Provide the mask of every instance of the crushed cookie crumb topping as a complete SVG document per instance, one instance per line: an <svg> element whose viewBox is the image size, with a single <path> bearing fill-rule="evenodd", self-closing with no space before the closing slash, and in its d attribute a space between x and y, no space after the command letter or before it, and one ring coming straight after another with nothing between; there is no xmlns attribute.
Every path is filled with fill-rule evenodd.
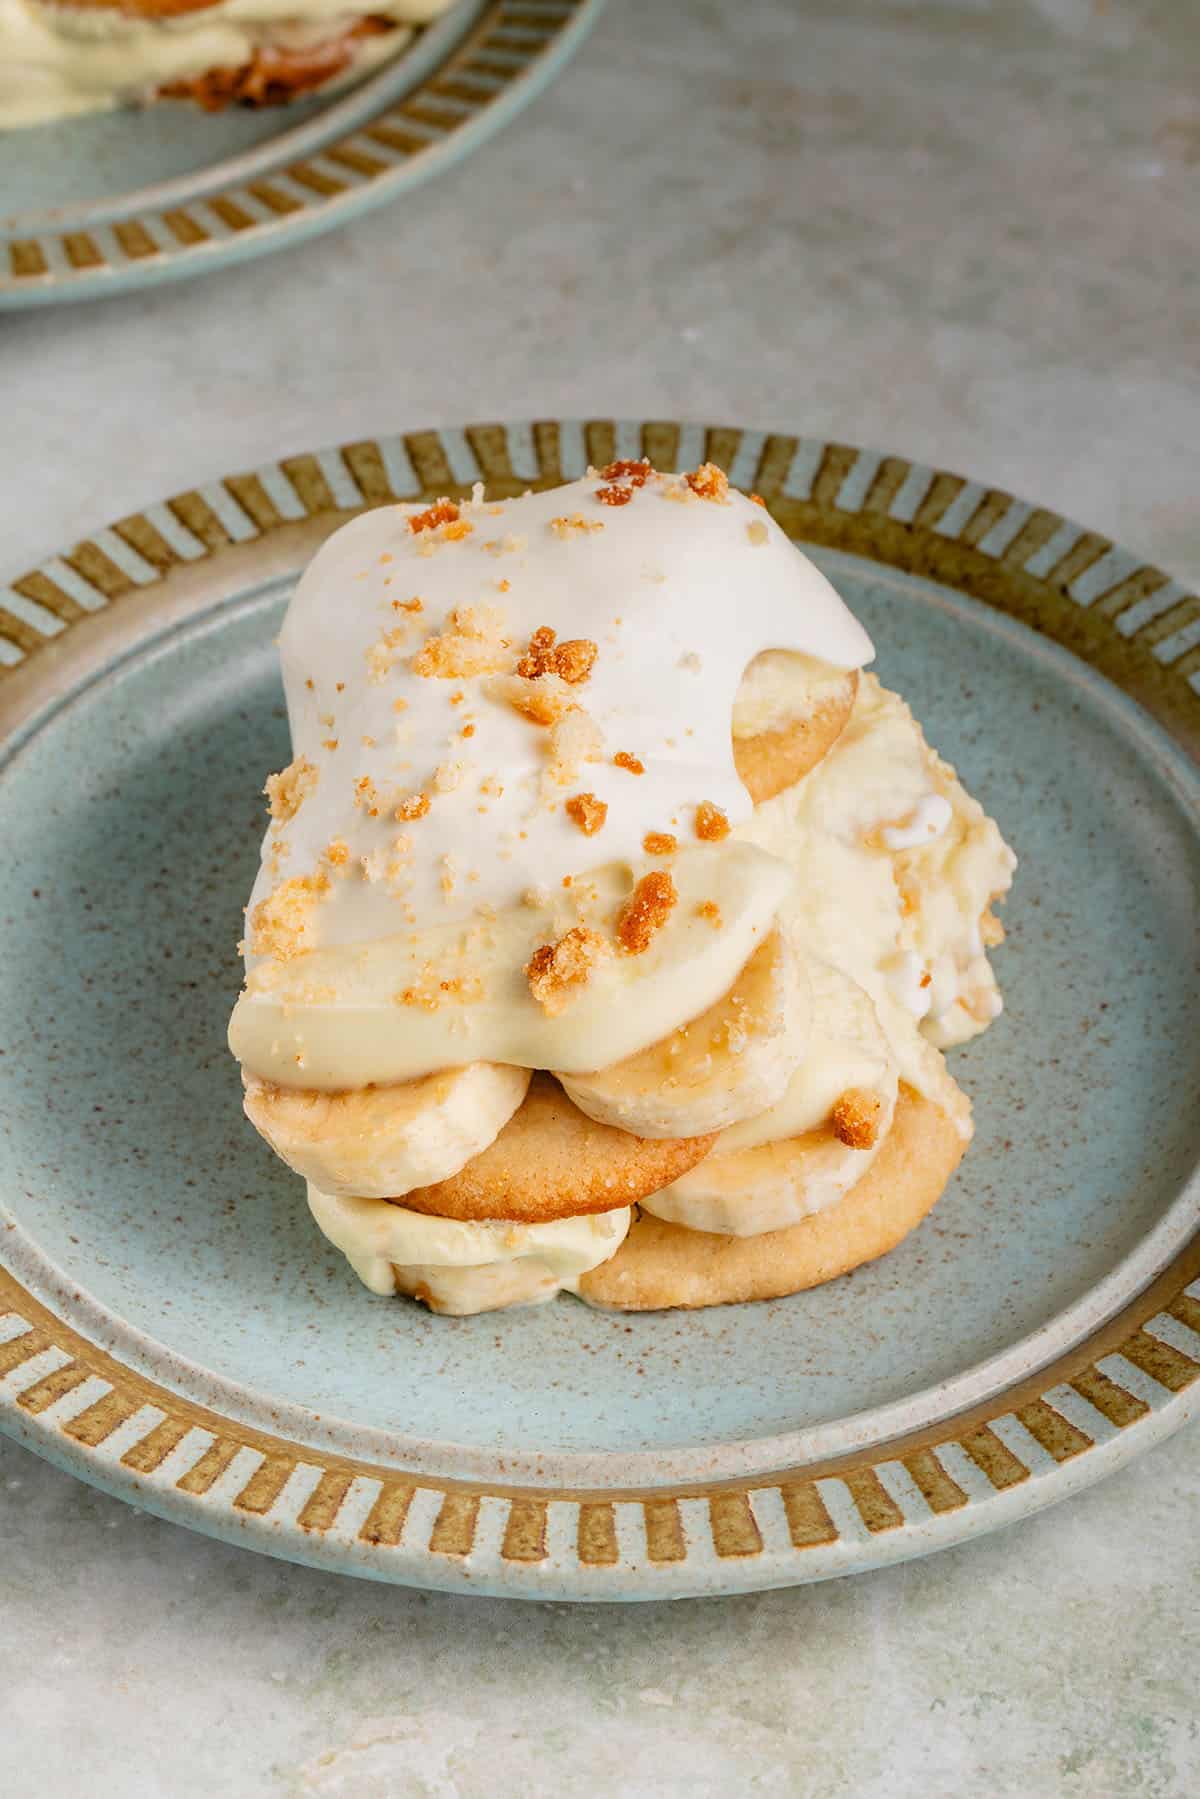
<svg viewBox="0 0 1200 1799"><path fill-rule="evenodd" d="M645 771L644 763L636 756L630 752L621 750L615 753L612 759L614 765L623 769L635 775L642 775Z"/></svg>
<svg viewBox="0 0 1200 1799"><path fill-rule="evenodd" d="M411 822L425 817L429 813L431 803L428 793L418 792L401 799L395 806L393 816L397 822Z"/></svg>
<svg viewBox="0 0 1200 1799"><path fill-rule="evenodd" d="M269 776L263 790L267 798L270 814L280 825L293 818L306 797L314 790L319 779L319 769L304 756L295 759L279 773Z"/></svg>
<svg viewBox="0 0 1200 1799"><path fill-rule="evenodd" d="M756 492L751 491L748 496L751 502L757 506L766 509L767 504L764 498Z"/></svg>
<svg viewBox="0 0 1200 1799"><path fill-rule="evenodd" d="M702 840L711 842L720 841L728 836L730 829L728 818L722 810L711 802L703 801L696 808L694 820L695 835Z"/></svg>
<svg viewBox="0 0 1200 1799"><path fill-rule="evenodd" d="M671 876L664 871L655 870L642 877L619 913L616 925L616 933L620 950L626 954L641 954L647 949L657 931L662 927L677 901L678 895Z"/></svg>
<svg viewBox="0 0 1200 1799"><path fill-rule="evenodd" d="M512 666L511 639L505 635L506 617L500 608L489 606L464 606L450 611L447 630L431 633L410 664L414 673L425 678L456 679L505 671Z"/></svg>
<svg viewBox="0 0 1200 1799"><path fill-rule="evenodd" d="M285 881L255 907L250 917L252 952L286 962L311 947L307 935L317 903L331 890L328 877L321 872L310 876L293 877Z"/></svg>
<svg viewBox="0 0 1200 1799"><path fill-rule="evenodd" d="M611 954L610 945L599 934L584 927L574 927L553 944L544 944L535 950L524 970L532 997L548 1016L560 1015L590 978L594 968Z"/></svg>
<svg viewBox="0 0 1200 1799"><path fill-rule="evenodd" d="M410 532L416 535L458 522L460 518L460 510L458 505L446 497L441 497L425 510L408 518L408 525Z"/></svg>
<svg viewBox="0 0 1200 1799"><path fill-rule="evenodd" d="M564 810L585 836L595 835L603 826L608 814L607 803L598 799L592 792L585 792L570 797L565 801Z"/></svg>
<svg viewBox="0 0 1200 1799"><path fill-rule="evenodd" d="M697 915L705 919L716 928L720 928L722 921L720 907L712 899L697 904L696 911Z"/></svg>
<svg viewBox="0 0 1200 1799"><path fill-rule="evenodd" d="M568 516L562 515L549 520L548 530L556 537L564 540L576 536L587 535L604 529L603 520L589 520L579 513Z"/></svg>
<svg viewBox="0 0 1200 1799"><path fill-rule="evenodd" d="M700 498L717 503L726 503L729 485L728 477L722 469L710 462L705 462L695 470L686 474L684 478L689 489Z"/></svg>
<svg viewBox="0 0 1200 1799"><path fill-rule="evenodd" d="M588 679L598 653L597 643L589 639L571 639L557 644L555 630L543 625L531 633L528 648L516 665L516 674L526 680L537 680L549 675L556 675L570 685L577 685Z"/></svg>
<svg viewBox="0 0 1200 1799"><path fill-rule="evenodd" d="M848 1147L863 1150L873 1147L877 1141L882 1103L878 1095L865 1089L851 1088L842 1093L835 1103L831 1117L833 1131L838 1140Z"/></svg>
<svg viewBox="0 0 1200 1799"><path fill-rule="evenodd" d="M598 489L596 496L601 503L614 507L623 506L633 499L634 489L630 486L605 485Z"/></svg>
<svg viewBox="0 0 1200 1799"><path fill-rule="evenodd" d="M655 832L649 832L644 836L642 847L647 854L657 856L673 854L678 848L677 839L671 833Z"/></svg>

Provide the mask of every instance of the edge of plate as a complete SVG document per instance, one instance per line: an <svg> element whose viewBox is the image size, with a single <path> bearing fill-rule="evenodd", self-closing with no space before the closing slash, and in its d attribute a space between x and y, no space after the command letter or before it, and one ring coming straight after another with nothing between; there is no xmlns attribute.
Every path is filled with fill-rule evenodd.
<svg viewBox="0 0 1200 1799"><path fill-rule="evenodd" d="M327 1452L224 1419L125 1367L78 1333L0 1268L0 1427L60 1466L159 1515L288 1559L403 1584L539 1598L618 1599L676 1597L805 1582L930 1552L1037 1510L1114 1470L1200 1410L1200 1235L1131 1303L1068 1354L961 1415L835 1461L714 1484L583 1492L435 1479ZM277 533L280 550L364 506L465 491L479 479L499 496L562 481L616 456L646 454L666 468L712 459L761 496L790 535L930 577L1027 623L1108 676L1193 755L1200 749L1200 599L1102 536L999 491L898 458L794 436L658 421L591 420L469 426L368 440L224 478L119 521L0 590L0 731L37 697L49 704L71 683L78 657L121 622L186 614L201 589L187 568Z"/></svg>
<svg viewBox="0 0 1200 1799"><path fill-rule="evenodd" d="M61 228L0 231L0 310L94 298L226 267L341 225L452 165L504 125L553 79L589 32L605 0L488 0L482 12L419 79L356 123L344 136L292 161L285 132L276 163L247 179L235 179L178 204L147 204L147 189L132 193L126 210L114 203L99 222L65 220Z"/></svg>

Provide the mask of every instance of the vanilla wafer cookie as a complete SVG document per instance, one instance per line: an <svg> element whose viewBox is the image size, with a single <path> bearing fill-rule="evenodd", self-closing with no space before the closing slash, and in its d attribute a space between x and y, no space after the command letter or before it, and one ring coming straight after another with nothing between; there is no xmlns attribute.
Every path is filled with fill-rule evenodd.
<svg viewBox="0 0 1200 1799"><path fill-rule="evenodd" d="M785 1229L746 1238L691 1230L642 1212L615 1257L582 1277L578 1293L591 1305L620 1310L692 1308L785 1296L823 1283L890 1251L926 1216L941 1195L967 1147L958 1128L938 1106L903 1085L890 1132L867 1174L840 1203Z"/></svg>
<svg viewBox="0 0 1200 1799"><path fill-rule="evenodd" d="M695 1165L711 1149L714 1134L674 1140L647 1140L594 1120L582 1113L548 1074L537 1073L522 1104L491 1145L449 1179L406 1193L403 1204L411 1210L462 1221L506 1220L524 1223L541 1223L630 1205Z"/></svg>

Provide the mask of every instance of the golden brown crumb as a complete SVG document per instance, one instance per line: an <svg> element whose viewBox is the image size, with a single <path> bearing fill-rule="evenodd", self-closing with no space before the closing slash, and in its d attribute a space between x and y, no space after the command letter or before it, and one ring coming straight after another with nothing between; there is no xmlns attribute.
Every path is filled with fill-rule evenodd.
<svg viewBox="0 0 1200 1799"><path fill-rule="evenodd" d="M676 903L678 895L670 875L664 871L652 871L640 879L617 917L616 933L620 949L624 954L640 954L648 947L653 937L662 926Z"/></svg>
<svg viewBox="0 0 1200 1799"><path fill-rule="evenodd" d="M315 691L315 684L312 678L306 678L305 686L310 691Z"/></svg>
<svg viewBox="0 0 1200 1799"><path fill-rule="evenodd" d="M604 529L603 520L588 521L580 512L570 516L561 515L550 520L548 527L552 534L561 539L567 539L575 535L583 535Z"/></svg>
<svg viewBox="0 0 1200 1799"><path fill-rule="evenodd" d="M440 633L432 633L410 664L413 672L425 678L458 679L507 670L512 665L511 640L504 635L505 615L500 609L488 606L455 608L449 615L448 628Z"/></svg>
<svg viewBox="0 0 1200 1799"><path fill-rule="evenodd" d="M720 928L722 921L720 908L715 901L709 900L697 905L696 909L697 915L706 919L716 928Z"/></svg>
<svg viewBox="0 0 1200 1799"><path fill-rule="evenodd" d="M364 734L362 737L362 746L369 749L377 748L377 740L372 736Z"/></svg>
<svg viewBox="0 0 1200 1799"><path fill-rule="evenodd" d="M553 658L553 671L570 685L576 685L586 680L590 674L598 653L597 645L594 641L586 639L566 640L556 647Z"/></svg>
<svg viewBox="0 0 1200 1799"><path fill-rule="evenodd" d="M329 891L330 883L324 872L312 876L294 877L284 882L255 907L250 919L252 948L254 953L285 962L310 947L306 939L312 913L319 900Z"/></svg>
<svg viewBox="0 0 1200 1799"><path fill-rule="evenodd" d="M677 850L678 845L675 836L669 833L657 832L649 832L644 836L642 847L647 854L658 856L672 854Z"/></svg>
<svg viewBox="0 0 1200 1799"><path fill-rule="evenodd" d="M652 471L648 457L639 459L618 459L611 462L599 471L601 480L608 482L624 480L634 487L643 487Z"/></svg>
<svg viewBox="0 0 1200 1799"><path fill-rule="evenodd" d="M728 492L728 478L724 471L711 462L706 462L698 468L685 475L685 481L692 492L703 499L721 503L726 500Z"/></svg>
<svg viewBox="0 0 1200 1799"><path fill-rule="evenodd" d="M516 711L537 725L551 726L575 706L574 698L556 676L534 680L517 675L499 677L489 684L488 690L492 697L510 704Z"/></svg>
<svg viewBox="0 0 1200 1799"><path fill-rule="evenodd" d="M400 713L408 709L408 702L406 699L397 697L392 703L392 710L396 713Z"/></svg>
<svg viewBox="0 0 1200 1799"><path fill-rule="evenodd" d="M330 867L340 868L346 866L349 860L349 847L343 839L334 839L327 845L322 858Z"/></svg>
<svg viewBox="0 0 1200 1799"><path fill-rule="evenodd" d="M556 1016L566 1009L577 990L586 985L595 966L611 953L609 944L596 933L583 927L574 927L554 944L544 944L534 951L524 970L532 997L548 1016Z"/></svg>
<svg viewBox="0 0 1200 1799"><path fill-rule="evenodd" d="M752 491L748 496L751 502L759 507L766 508L766 502L764 498L756 492Z"/></svg>
<svg viewBox="0 0 1200 1799"><path fill-rule="evenodd" d="M322 747L329 751L336 751L339 745L339 741L336 737L322 740Z"/></svg>
<svg viewBox="0 0 1200 1799"><path fill-rule="evenodd" d="M696 808L694 822L695 836L705 841L719 841L728 836L730 828L728 819L724 812L710 801L703 801Z"/></svg>
<svg viewBox="0 0 1200 1799"><path fill-rule="evenodd" d="M614 765L622 768L635 775L641 775L645 772L643 763L637 756L627 751L617 751L612 758Z"/></svg>
<svg viewBox="0 0 1200 1799"><path fill-rule="evenodd" d="M497 582L498 591L503 592L508 592L511 588L511 583L506 577Z"/></svg>
<svg viewBox="0 0 1200 1799"><path fill-rule="evenodd" d="M430 809L430 798L426 792L418 792L405 797L395 807L393 816L399 822L410 822L426 816Z"/></svg>
<svg viewBox="0 0 1200 1799"><path fill-rule="evenodd" d="M462 728L460 734L462 738L468 739L474 736L476 729L474 722L467 722Z"/></svg>
<svg viewBox="0 0 1200 1799"><path fill-rule="evenodd" d="M407 601L393 600L391 604L393 611L402 612L408 614L415 614L424 610L423 602L418 596L414 596Z"/></svg>
<svg viewBox="0 0 1200 1799"><path fill-rule="evenodd" d="M409 529L414 535L459 521L460 514L458 505L443 496L427 509L418 514L409 517L408 522Z"/></svg>
<svg viewBox="0 0 1200 1799"><path fill-rule="evenodd" d="M832 1125L835 1136L846 1146L862 1150L872 1148L877 1141L882 1103L878 1095L865 1089L851 1088L842 1093L832 1109Z"/></svg>
<svg viewBox="0 0 1200 1799"><path fill-rule="evenodd" d="M481 997L484 988L478 977L458 977L447 979L439 979L432 964L426 964L415 984L395 993L393 1003L418 1008L431 1013L437 1012L443 1004L452 1003L460 1004L473 1003Z"/></svg>
<svg viewBox="0 0 1200 1799"><path fill-rule="evenodd" d="M597 645L591 639L569 640L556 645L556 633L549 626L541 626L532 633L527 650L517 663L516 674L524 679L534 680L555 674L571 686L588 679L598 653Z"/></svg>
<svg viewBox="0 0 1200 1799"><path fill-rule="evenodd" d="M596 497L600 502L610 506L621 506L627 504L633 497L634 489L630 486L607 485L598 489Z"/></svg>
<svg viewBox="0 0 1200 1799"><path fill-rule="evenodd" d="M368 817L377 817L379 813L379 797L374 781L367 775L354 780L354 809L364 809Z"/></svg>
<svg viewBox="0 0 1200 1799"><path fill-rule="evenodd" d="M584 792L566 799L564 811L587 837L593 835L601 829L605 822L608 810L606 802L599 800L592 792Z"/></svg>
<svg viewBox="0 0 1200 1799"><path fill-rule="evenodd" d="M556 632L547 625L535 629L531 634L526 651L516 665L516 672L521 678L530 680L538 678L553 671L552 652L556 639Z"/></svg>
<svg viewBox="0 0 1200 1799"><path fill-rule="evenodd" d="M345 682L336 682L335 687L337 692L343 692L345 688Z"/></svg>
<svg viewBox="0 0 1200 1799"><path fill-rule="evenodd" d="M269 776L264 788L271 816L282 824L293 818L304 800L314 789L319 779L319 769L305 757L299 757L277 774Z"/></svg>

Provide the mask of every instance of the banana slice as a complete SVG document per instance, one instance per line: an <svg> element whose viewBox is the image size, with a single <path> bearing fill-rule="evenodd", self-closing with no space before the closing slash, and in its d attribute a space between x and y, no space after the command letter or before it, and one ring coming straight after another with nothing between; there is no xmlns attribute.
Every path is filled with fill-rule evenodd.
<svg viewBox="0 0 1200 1799"><path fill-rule="evenodd" d="M370 1087L339 1093L287 1089L245 1076L244 1112L282 1161L328 1195L395 1199L411 1190L449 1178L490 1145L523 1101L530 1081L530 1071L498 1063L478 1062L390 1086Z"/></svg>
<svg viewBox="0 0 1200 1799"><path fill-rule="evenodd" d="M693 1230L750 1237L783 1228L838 1202L868 1170L891 1126L898 1090L898 1065L869 996L855 982L827 963L812 961L807 966L813 1017L808 1053L780 1101L768 1110L722 1132L710 1156L667 1187L642 1199L644 1210Z"/></svg>
<svg viewBox="0 0 1200 1799"><path fill-rule="evenodd" d="M744 673L735 700L732 717L732 745L736 771L756 804L770 799L808 774L825 756L840 735L853 710L858 684L858 672L836 669L809 656L787 651L767 651L754 658Z"/></svg>
<svg viewBox="0 0 1200 1799"><path fill-rule="evenodd" d="M557 1075L575 1105L594 1120L649 1139L698 1137L760 1112L782 1097L805 1052L808 1004L798 956L777 929L758 946L727 993L707 1011L643 1051L592 1074Z"/></svg>

